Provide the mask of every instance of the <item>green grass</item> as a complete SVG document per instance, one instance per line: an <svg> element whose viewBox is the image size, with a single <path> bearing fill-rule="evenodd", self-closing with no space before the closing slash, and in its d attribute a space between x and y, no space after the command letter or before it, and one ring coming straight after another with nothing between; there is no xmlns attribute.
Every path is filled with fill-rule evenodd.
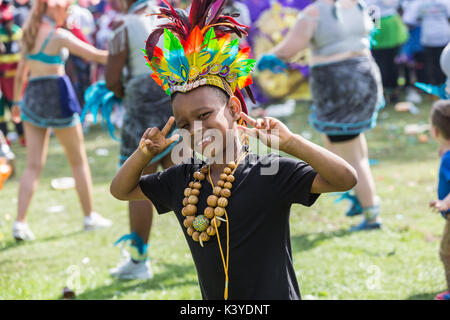
<svg viewBox="0 0 450 320"><path fill-rule="evenodd" d="M295 268L303 297L309 299L432 299L435 294L445 289L444 272L438 255L439 241L444 223L442 217L428 210L428 202L436 196L438 160L436 142L421 143L403 134L403 126L412 123L427 123L431 100L427 100L420 106L421 112L417 115L396 112L391 108L381 111L378 127L368 134L370 157L380 162L372 167L378 193L382 199L383 230L352 234L345 231L360 220L345 218L346 203L334 204L335 196L323 195L311 209L294 205L291 216L291 237ZM48 160L30 208L28 221L37 238L34 242L17 244L11 235L11 226L16 214L18 185L18 179L24 168L25 156L24 149L14 146L17 158L18 175L7 182L0 194L0 299L60 299L63 286L75 287L78 299L201 299L195 268L186 243L174 215L170 214L155 217L151 236L150 255L155 278L148 281L116 281L109 277L108 270L119 262L119 249L112 244L121 235L128 232L127 204L114 199L109 193L109 184L117 168L118 144L97 126L86 135L86 146L93 174L95 203L96 210L114 221L113 228L86 233L82 231L82 213L75 190L57 191L51 189L50 182L52 178L72 175L62 149L52 137ZM295 115L286 120L289 127L296 133L310 132L313 142L321 144L321 137L307 124L308 104L302 103L297 106ZM110 152L108 157L97 156L94 150L98 148L106 148ZM56 213L48 212L48 207L62 205L66 210Z"/></svg>

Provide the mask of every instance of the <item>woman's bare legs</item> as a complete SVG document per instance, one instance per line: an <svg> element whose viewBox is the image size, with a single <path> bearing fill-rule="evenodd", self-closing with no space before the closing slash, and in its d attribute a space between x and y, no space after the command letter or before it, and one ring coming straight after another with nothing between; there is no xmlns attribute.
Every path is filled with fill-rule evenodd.
<svg viewBox="0 0 450 320"><path fill-rule="evenodd" d="M367 142L364 134L360 134L359 136L351 140L343 142L335 143L329 141L328 137L324 137L326 148L346 160L348 163L354 167L358 174L358 182L354 189L357 197L360 203L363 208L373 207L376 203L376 192L374 180L371 171L369 162Z"/></svg>
<svg viewBox="0 0 450 320"><path fill-rule="evenodd" d="M59 129L54 129L55 136L64 148L67 158L71 166L73 174L76 184L76 188L84 215L89 216L93 211L93 190L91 173L85 149L83 134L81 124L79 123L72 127Z"/></svg>
<svg viewBox="0 0 450 320"><path fill-rule="evenodd" d="M20 180L18 202L18 215L15 221L26 222L26 214L30 204L32 197L37 185L39 177L45 164L47 155L49 138L49 130L45 128L41 128L33 125L33 124L24 121L25 138L27 142L26 148L27 160L26 168Z"/></svg>

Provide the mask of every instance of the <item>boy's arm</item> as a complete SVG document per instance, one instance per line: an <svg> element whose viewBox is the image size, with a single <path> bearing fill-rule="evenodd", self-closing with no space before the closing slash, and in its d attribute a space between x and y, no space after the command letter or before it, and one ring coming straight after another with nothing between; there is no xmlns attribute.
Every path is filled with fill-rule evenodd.
<svg viewBox="0 0 450 320"><path fill-rule="evenodd" d="M121 167L111 183L110 190L111 194L117 199L126 201L131 200L146 200L147 198L142 191L139 184L143 169L147 166L151 159L168 147L172 143L179 139L179 135L175 134L169 138L166 138L174 122L174 117L170 117L164 128L160 131L157 127L147 129L140 141L138 149L133 154Z"/></svg>
<svg viewBox="0 0 450 320"><path fill-rule="evenodd" d="M310 193L322 193L344 191L348 190L355 186L357 182L357 175L356 170L343 159L329 151L305 139L299 135L293 133L280 121L274 118L268 117L256 120L241 112L241 117L248 123L254 127L251 129L240 126L246 133L257 137L270 146L276 147L280 150L306 162L318 173L313 182ZM274 145L276 139L278 145Z"/></svg>
<svg viewBox="0 0 450 320"><path fill-rule="evenodd" d="M329 151L305 139L299 135L294 134L286 146L283 146L283 151L293 156L306 162L318 173L315 178L311 187L311 193L321 193L346 191L354 187L357 182L357 175L356 170L340 157Z"/></svg>

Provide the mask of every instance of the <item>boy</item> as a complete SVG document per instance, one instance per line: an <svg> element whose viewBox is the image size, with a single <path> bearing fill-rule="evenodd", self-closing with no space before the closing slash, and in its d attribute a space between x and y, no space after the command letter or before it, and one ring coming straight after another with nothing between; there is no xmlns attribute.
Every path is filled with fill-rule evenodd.
<svg viewBox="0 0 450 320"><path fill-rule="evenodd" d="M450 207L450 100L440 100L434 103L431 113L432 136L439 142L439 154L441 158L441 162L439 172L438 195L438 200L430 201L430 206L436 211L441 212L442 216L447 220L442 238L440 250L440 257L443 263L447 282L448 291L436 295L435 300L450 300L450 223L449 219Z"/></svg>
<svg viewBox="0 0 450 320"><path fill-rule="evenodd" d="M188 243L197 271L202 297L208 299L300 299L300 292L293 267L289 229L290 206L295 203L311 206L321 193L350 190L357 182L355 170L341 158L293 133L278 120L270 117L255 120L248 116L239 90L246 86L254 62L245 58L247 51L237 51L237 43L230 40L226 31L245 34L240 27L221 29L219 23L232 20L219 15L224 1L210 1L210 6L199 6L201 1L193 0L189 19L180 11L164 9L164 16L178 23L191 23L175 35L164 28L164 51L156 47L158 29L148 37L146 52L155 79L171 94L173 115L161 131L157 127L146 130L137 149L119 170L112 182L110 190L113 196L123 201L151 199L159 214L174 211ZM178 134L166 138L175 122L183 136L183 143L189 143L192 150L206 156L207 162L196 159L172 167L162 172L141 177L142 170L153 158L178 139ZM287 158L272 154L260 155L249 153L246 145L241 146L241 133L256 136L269 146L276 147L275 138L279 149L298 159ZM267 165L277 169L267 174L264 170ZM244 127L244 121L252 125L252 129ZM179 26L170 25L172 31ZM192 36L184 34L189 29ZM240 70L237 76L232 72Z"/></svg>

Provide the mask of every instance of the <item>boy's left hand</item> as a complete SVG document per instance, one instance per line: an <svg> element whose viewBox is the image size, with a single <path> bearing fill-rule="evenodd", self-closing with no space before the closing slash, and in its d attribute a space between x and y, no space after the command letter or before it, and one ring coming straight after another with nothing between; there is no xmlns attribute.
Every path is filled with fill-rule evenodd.
<svg viewBox="0 0 450 320"><path fill-rule="evenodd" d="M241 112L240 116L244 120L254 128L249 128L239 125L238 128L242 130L249 135L256 137L269 147L273 147L277 148L282 151L287 152L287 147L291 139L294 135L285 124L284 124L279 120L275 118L269 117L254 119L245 113Z"/></svg>
<svg viewBox="0 0 450 320"><path fill-rule="evenodd" d="M441 212L445 212L449 210L450 210L450 205L448 202L441 200L434 200L430 202L430 206L434 211Z"/></svg>

